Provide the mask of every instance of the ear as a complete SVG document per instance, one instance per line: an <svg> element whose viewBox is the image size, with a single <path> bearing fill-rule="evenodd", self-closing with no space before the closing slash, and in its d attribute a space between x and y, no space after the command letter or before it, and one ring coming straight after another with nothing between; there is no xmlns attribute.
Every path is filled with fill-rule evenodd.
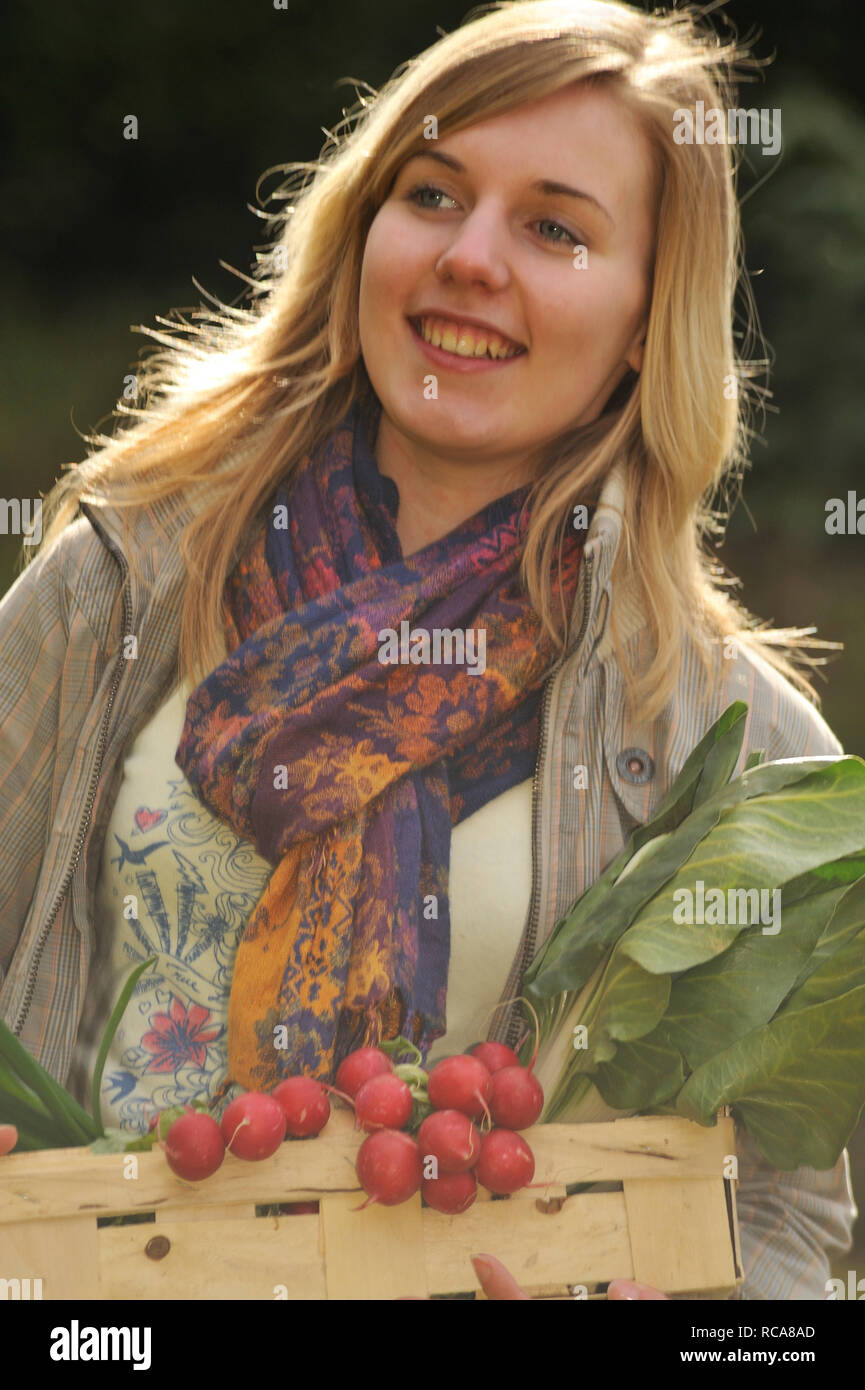
<svg viewBox="0 0 865 1390"><path fill-rule="evenodd" d="M625 357L626 364L637 374L642 370L647 329L647 325L643 323L631 343Z"/></svg>

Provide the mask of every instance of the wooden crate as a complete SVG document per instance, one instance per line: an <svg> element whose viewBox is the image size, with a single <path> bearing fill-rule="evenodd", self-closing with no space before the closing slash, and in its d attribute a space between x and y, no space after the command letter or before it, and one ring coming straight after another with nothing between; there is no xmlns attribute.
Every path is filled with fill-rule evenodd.
<svg viewBox="0 0 865 1390"><path fill-rule="evenodd" d="M171 1173L160 1150L136 1155L94 1155L84 1148L13 1154L0 1160L0 1280L31 1280L29 1295L50 1299L380 1299L466 1292L480 1289L469 1257L484 1252L495 1254L534 1297L592 1296L592 1288L616 1277L637 1279L670 1293L708 1291L724 1297L741 1279L733 1183L724 1179L726 1156L736 1153L733 1120L721 1117L714 1129L667 1117L634 1118L599 1124L537 1126L525 1134L536 1156L536 1186L502 1201L482 1191L472 1208L453 1218L422 1207L419 1195L398 1207L357 1209L363 1200L353 1162L361 1139L347 1111L336 1110L319 1138L287 1143L269 1160L248 1163L228 1154L218 1172L201 1184L186 1184ZM320 1200L320 1213L256 1217L255 1205ZM97 1226L97 1217L155 1212L155 1222ZM565 1184L621 1182L621 1190L565 1195Z"/></svg>

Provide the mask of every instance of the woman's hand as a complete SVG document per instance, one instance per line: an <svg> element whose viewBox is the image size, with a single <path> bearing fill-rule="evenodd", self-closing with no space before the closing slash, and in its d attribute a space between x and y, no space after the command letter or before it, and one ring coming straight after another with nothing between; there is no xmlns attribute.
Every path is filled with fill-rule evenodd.
<svg viewBox="0 0 865 1390"><path fill-rule="evenodd" d="M529 1296L517 1283L501 1262L490 1255L485 1254L472 1259L472 1263L487 1299L492 1300L528 1300ZM668 1295L647 1285L627 1280L613 1280L608 1287L607 1298L613 1300L668 1300Z"/></svg>
<svg viewBox="0 0 865 1390"><path fill-rule="evenodd" d="M14 1147L18 1140L18 1133L16 1127L12 1125L0 1124L0 1156L10 1152Z"/></svg>

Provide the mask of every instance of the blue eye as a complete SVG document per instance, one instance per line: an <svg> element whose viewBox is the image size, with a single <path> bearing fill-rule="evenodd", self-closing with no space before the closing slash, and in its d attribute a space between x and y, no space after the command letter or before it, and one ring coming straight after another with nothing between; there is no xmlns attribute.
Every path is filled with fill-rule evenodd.
<svg viewBox="0 0 865 1390"><path fill-rule="evenodd" d="M428 193L447 199L450 195L445 194L442 190L433 185L427 184L423 184L412 188L407 195L407 199L416 203L418 206L427 208L431 210L435 210L436 205L425 204L420 199L420 195Z"/></svg>
<svg viewBox="0 0 865 1390"><path fill-rule="evenodd" d="M572 245L576 246L581 244L577 238L565 228L559 224L549 219L541 219L539 226L545 226L557 228ZM556 241L562 240L562 237L545 237L545 239ZM542 237L545 234L541 233Z"/></svg>
<svg viewBox="0 0 865 1390"><path fill-rule="evenodd" d="M447 199L453 203L453 198L435 185L427 183L414 186L406 195L406 199L424 210L441 210L441 205L437 203L428 203L423 200L424 195L430 194L433 198ZM561 235L557 236L540 233L543 239L554 244L565 242L574 247L584 244L581 240L560 224L550 219L542 219L536 224L540 227L546 226L557 229Z"/></svg>

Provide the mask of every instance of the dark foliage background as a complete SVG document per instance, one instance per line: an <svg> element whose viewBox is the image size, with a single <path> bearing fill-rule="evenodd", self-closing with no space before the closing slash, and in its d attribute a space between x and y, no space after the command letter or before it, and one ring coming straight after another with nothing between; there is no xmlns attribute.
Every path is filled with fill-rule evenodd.
<svg viewBox="0 0 865 1390"><path fill-rule="evenodd" d="M0 261L5 349L0 380L7 401L0 415L0 493L34 498L86 450L77 432L104 427L145 339L129 333L130 324L154 324L156 315L201 302L192 278L213 294L235 301L243 287L218 262L247 271L266 230L247 208L263 170L287 160L317 158L325 136L356 98L346 76L379 87L399 64L460 24L470 0L377 0L370 6L331 0L289 0L278 10L271 0L153 0L144 8L85 0L72 7L30 2L10 10L3 23L4 69ZM865 341L855 330L865 307L865 132L855 0L731 0L723 13L741 36L757 33L756 53L773 60L757 84L742 87L739 104L781 109L784 144L778 159L751 152L741 176L748 267L773 359L771 407L719 557L743 582L743 598L753 613L778 625L816 625L819 635L846 644L820 677L824 715L850 752L865 755L862 717L865 536L825 534L826 501L864 488L862 387ZM0 593L12 582L19 542L0 535ZM860 1199L865 1195L865 1139L861 1128L851 1147ZM138 116L138 141L122 138L123 117ZM862 1247L838 1267L862 1266Z"/></svg>

